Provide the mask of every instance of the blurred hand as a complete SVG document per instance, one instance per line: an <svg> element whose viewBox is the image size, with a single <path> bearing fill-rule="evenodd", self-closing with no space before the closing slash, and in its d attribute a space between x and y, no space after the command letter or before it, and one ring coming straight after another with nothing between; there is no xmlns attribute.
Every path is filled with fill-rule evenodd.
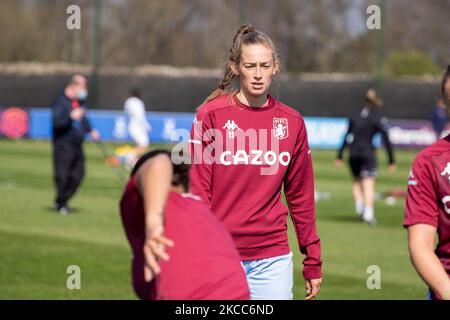
<svg viewBox="0 0 450 320"><path fill-rule="evenodd" d="M315 279L305 280L305 287L306 289L305 300L311 300L318 296L320 290L323 277L319 279Z"/></svg>
<svg viewBox="0 0 450 320"><path fill-rule="evenodd" d="M450 301L450 289L446 294L442 294L441 296L442 300L445 300Z"/></svg>
<svg viewBox="0 0 450 320"><path fill-rule="evenodd" d="M146 224L146 238L143 249L145 258L144 273L145 281L149 282L159 274L161 270L158 261L160 258L164 261L169 261L169 256L166 251L165 252L166 247L174 247L174 242L163 235L163 220L162 215L151 215Z"/></svg>
<svg viewBox="0 0 450 320"><path fill-rule="evenodd" d="M70 114L71 119L76 120L76 121L81 120L81 119L84 115L84 109L82 108L76 108L78 109L73 109Z"/></svg>
<svg viewBox="0 0 450 320"><path fill-rule="evenodd" d="M388 167L388 171L390 172L394 172L397 171L397 165L395 164L390 164Z"/></svg>
<svg viewBox="0 0 450 320"><path fill-rule="evenodd" d="M336 167L340 168L341 167L343 166L343 160L339 159L336 159L334 163Z"/></svg>
<svg viewBox="0 0 450 320"><path fill-rule="evenodd" d="M95 141L99 141L100 139L100 135L98 131L94 129L92 130L91 130L90 134L91 138Z"/></svg>

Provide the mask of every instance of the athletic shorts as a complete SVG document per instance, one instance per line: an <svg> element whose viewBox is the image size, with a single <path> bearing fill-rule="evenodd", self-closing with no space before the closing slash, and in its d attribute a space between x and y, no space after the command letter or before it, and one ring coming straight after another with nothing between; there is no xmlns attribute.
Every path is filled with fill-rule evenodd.
<svg viewBox="0 0 450 320"><path fill-rule="evenodd" d="M292 300L293 296L292 287L293 289L293 253L291 252L285 255L264 259L241 261L241 264L245 271L250 291L250 300Z"/></svg>
<svg viewBox="0 0 450 320"><path fill-rule="evenodd" d="M353 177L358 178L368 178L366 177L377 178L377 169L376 158L372 156L350 156L349 163L350 167Z"/></svg>

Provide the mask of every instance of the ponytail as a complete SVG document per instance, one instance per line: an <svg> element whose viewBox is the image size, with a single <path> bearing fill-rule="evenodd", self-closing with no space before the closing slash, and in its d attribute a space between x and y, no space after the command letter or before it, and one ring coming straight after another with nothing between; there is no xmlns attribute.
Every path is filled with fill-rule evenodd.
<svg viewBox="0 0 450 320"><path fill-rule="evenodd" d="M225 90L233 81L235 77L236 77L231 68L231 63L233 63L229 61L226 66L224 75L216 89L213 91L197 109L198 110L205 104L210 101L220 96L224 95L225 91Z"/></svg>

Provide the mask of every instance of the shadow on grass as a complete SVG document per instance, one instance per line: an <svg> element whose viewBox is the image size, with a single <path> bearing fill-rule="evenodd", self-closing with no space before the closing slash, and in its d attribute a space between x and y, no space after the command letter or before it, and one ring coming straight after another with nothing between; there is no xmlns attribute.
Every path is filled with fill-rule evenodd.
<svg viewBox="0 0 450 320"><path fill-rule="evenodd" d="M45 212L47 212L55 214L60 214L58 210L55 207L51 206L46 206L45 208L44 206L42 210ZM83 211L80 210L80 209L72 207L69 207L69 213L67 214L78 214Z"/></svg>

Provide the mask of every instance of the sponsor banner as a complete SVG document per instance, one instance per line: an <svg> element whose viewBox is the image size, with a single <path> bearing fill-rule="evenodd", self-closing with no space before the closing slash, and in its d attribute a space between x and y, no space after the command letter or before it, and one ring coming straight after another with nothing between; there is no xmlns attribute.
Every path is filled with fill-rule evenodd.
<svg viewBox="0 0 450 320"><path fill-rule="evenodd" d="M43 139L41 140L51 139L52 135L51 128L51 111L48 109L44 109L32 108L29 109L30 121L30 126L29 137L32 139Z"/></svg>
<svg viewBox="0 0 450 320"><path fill-rule="evenodd" d="M195 115L195 113L147 112L147 117L151 127L149 135L151 143L176 143L183 139L187 140ZM336 149L341 146L348 127L348 119L339 118L304 117L310 146L314 149ZM389 135L394 147L407 148L423 148L436 141L435 134L429 121L401 120L391 120L389 124ZM92 124L100 133L103 140L129 143L133 142L128 133L128 119L124 112L119 111L97 110L89 110L89 118ZM18 130L10 129L11 135L16 136L29 129L28 136L32 139L51 139L51 113L50 109L30 108L28 113L29 117L29 127L22 124L26 122L22 113L16 111L12 113L11 120L7 120L7 128L18 126ZM288 128L282 119L277 119L273 124L273 128L282 139L288 134ZM372 142L379 148L381 139L378 134Z"/></svg>
<svg viewBox="0 0 450 320"><path fill-rule="evenodd" d="M437 138L430 121L397 120L390 120L389 123L389 136L391 141L394 146L402 148L423 148L435 142ZM447 129L443 134L443 136L447 135L450 131L448 126Z"/></svg>
<svg viewBox="0 0 450 320"><path fill-rule="evenodd" d="M195 114L193 113L181 113L147 112L147 118L151 126L150 141L156 143L169 143L177 142L188 137L184 135L181 129L185 129L185 134L190 131ZM332 118L310 118L306 117L305 121L308 133L309 141L311 148L335 149L341 145L348 125L348 119ZM128 142L132 141L128 132L128 119L125 113L118 111L92 110L87 113L93 127L99 131L103 140L107 141ZM35 139L51 139L52 134L51 129L51 113L49 109L32 108L30 111L30 138ZM274 124L274 128L281 125L283 128L283 123L281 120ZM283 134L283 129L279 134Z"/></svg>
<svg viewBox="0 0 450 320"><path fill-rule="evenodd" d="M0 109L0 135L1 137L5 136L11 139L18 139L23 137L27 135L29 131L29 116L26 110L16 107L10 107L8 108Z"/></svg>
<svg viewBox="0 0 450 320"><path fill-rule="evenodd" d="M179 133L178 129L184 129L190 131L194 117L194 113L175 113L153 112L147 112L147 118L151 126L151 130L149 134L150 141L154 143L163 143L178 142L181 138L178 137ZM89 110L88 117L93 127L98 130L101 136L103 141L133 142L128 132L128 119L125 113L118 111L96 110ZM51 120L51 111L47 109L33 108L29 110L30 116L30 131L29 136L33 139L52 139Z"/></svg>
<svg viewBox="0 0 450 320"><path fill-rule="evenodd" d="M430 121L422 120L389 120L389 137L394 147L399 148L409 148L418 149L426 147L435 142L437 138ZM341 118L323 118L305 117L305 122L307 127L308 137L311 148L334 149L340 148L343 142L348 126L348 120ZM378 148L381 146L381 135L377 133L372 141L373 145ZM443 133L441 137L450 134L450 124Z"/></svg>
<svg viewBox="0 0 450 320"><path fill-rule="evenodd" d="M308 138L309 143L311 148L328 149L335 149L339 148L342 144L346 133L348 128L348 119L342 118L330 118L308 117L304 118L307 130Z"/></svg>
<svg viewBox="0 0 450 320"><path fill-rule="evenodd" d="M149 133L150 141L152 143L169 143L178 142L177 129L183 129L190 130L194 118L194 114L154 112L147 112L147 119L150 124L151 129ZM128 131L128 118L125 113L116 111L103 111L95 110L89 112L88 116L92 126L99 131L103 140L110 141L133 142Z"/></svg>

